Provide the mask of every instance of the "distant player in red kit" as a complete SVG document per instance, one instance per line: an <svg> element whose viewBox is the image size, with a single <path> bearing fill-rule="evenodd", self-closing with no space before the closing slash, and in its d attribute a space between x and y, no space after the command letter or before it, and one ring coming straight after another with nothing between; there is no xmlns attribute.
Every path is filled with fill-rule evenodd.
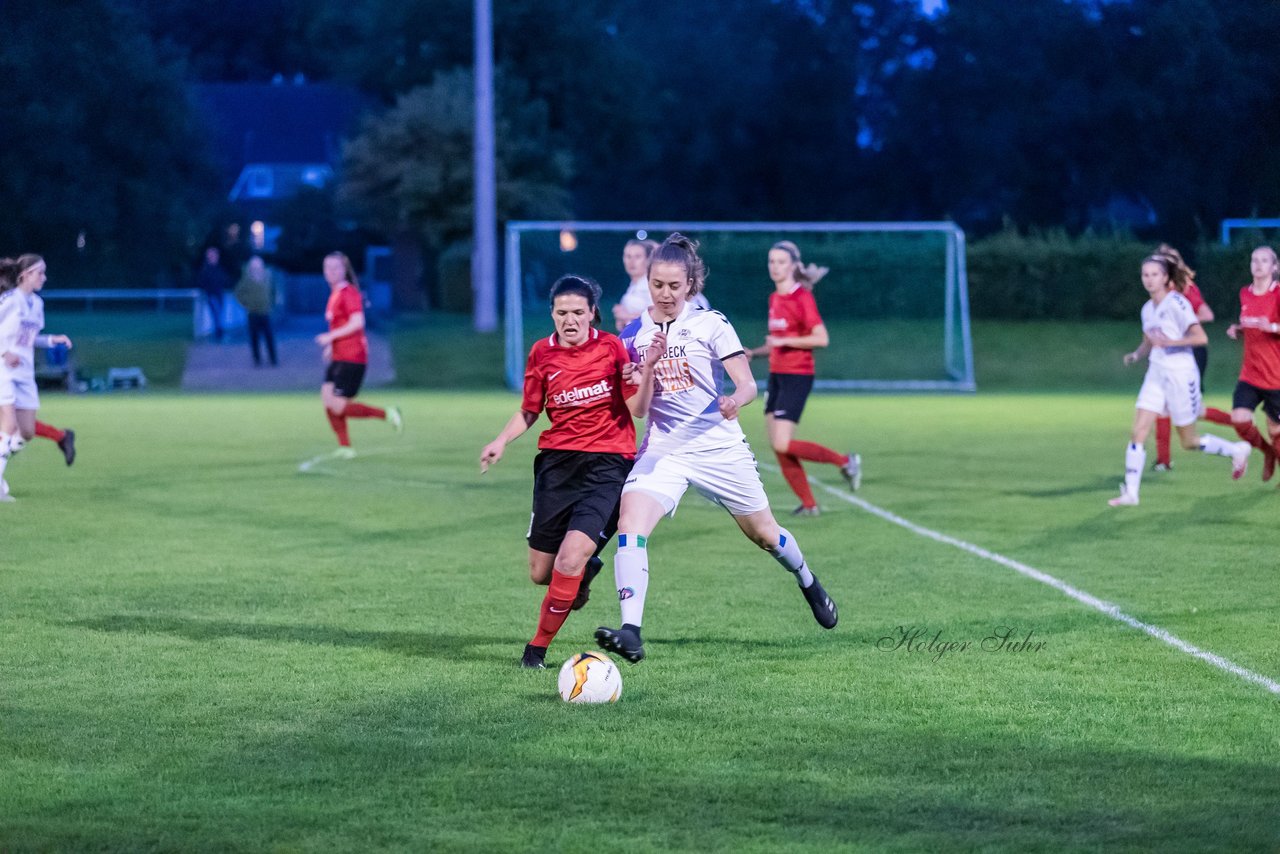
<svg viewBox="0 0 1280 854"><path fill-rule="evenodd" d="M1228 328L1227 335L1234 339L1243 332L1244 352L1239 380L1233 395L1232 420L1240 436L1267 455L1268 470L1264 470L1263 479L1267 480L1274 468L1276 443L1280 441L1280 281L1280 261L1271 246L1260 246L1251 255L1252 283L1240 290L1241 309L1238 322ZM1267 442L1260 434L1254 422L1254 411L1260 404L1263 408L1271 441Z"/></svg>
<svg viewBox="0 0 1280 854"><path fill-rule="evenodd" d="M335 455L344 459L356 456L350 445L347 418L374 418L388 421L399 433L402 429L402 417L398 407L385 410L359 403L354 400L360 389L368 362L368 352L363 301L351 262L345 254L336 251L324 257L323 274L331 290L325 313L330 331L317 335L314 341L324 349L324 357L328 364L322 389L322 398L330 424L338 440L339 448Z"/></svg>
<svg viewBox="0 0 1280 854"><path fill-rule="evenodd" d="M798 247L792 241L779 241L768 251L768 271L776 290L769 298L768 335L764 346L747 351L749 356L769 355L769 370L765 406L766 430L786 481L801 502L792 515L815 516L820 513L802 464L805 460L838 466L851 489L857 490L861 481L861 457L857 454L841 454L820 444L794 439L794 434L815 380L814 350L828 346L829 336L812 293L812 286L828 271L824 268L803 265Z"/></svg>
<svg viewBox="0 0 1280 854"><path fill-rule="evenodd" d="M541 605L537 631L523 653L522 667L544 669L547 648L570 613L585 604L588 586L602 565L597 553L617 530L619 496L636 454L636 433L623 391L635 394L635 387L627 384L624 371L631 359L619 338L592 327L597 318L601 287L590 279L570 275L561 278L550 289L555 333L533 344L527 361L521 407L494 440L481 449L481 473L502 458L506 445L529 430L544 408L552 425L540 435L534 467L533 511L528 532L530 578L537 585L550 585Z"/></svg>

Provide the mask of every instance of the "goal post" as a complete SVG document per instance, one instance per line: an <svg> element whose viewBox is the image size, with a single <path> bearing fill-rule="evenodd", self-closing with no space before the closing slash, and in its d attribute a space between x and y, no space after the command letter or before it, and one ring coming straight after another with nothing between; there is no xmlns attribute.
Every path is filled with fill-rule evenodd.
<svg viewBox="0 0 1280 854"><path fill-rule="evenodd" d="M515 221L507 223L505 234L505 379L511 389L521 388L528 342L550 333L549 289L557 277L571 272L593 278L602 285L602 328L614 332L611 310L629 284L620 259L628 238L661 240L675 230L697 239L709 272L705 294L712 307L728 316L746 347L764 343L768 298L774 287L767 274L767 250L780 239L797 243L804 261L831 269L813 290L832 343L817 353L817 389L833 391L972 392L975 388L963 231L951 222L693 222ZM767 369L760 360L752 368L761 382Z"/></svg>

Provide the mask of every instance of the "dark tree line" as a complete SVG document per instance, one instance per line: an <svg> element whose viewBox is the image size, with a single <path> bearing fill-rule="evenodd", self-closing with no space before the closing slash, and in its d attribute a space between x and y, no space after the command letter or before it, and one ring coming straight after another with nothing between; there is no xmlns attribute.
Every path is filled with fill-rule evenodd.
<svg viewBox="0 0 1280 854"><path fill-rule="evenodd" d="M1280 64L1274 60L1280 8L1273 0L956 0L932 18L907 0L724 0L713 5L661 0L494 0L495 53L499 68L499 121L508 131L501 151L502 215L610 218L839 219L952 219L979 235L1010 221L1023 226L1125 227L1182 242L1212 232L1223 216L1280 214L1280 163L1270 152L1280 128ZM80 232L114 259L148 252L157 260L180 248L217 198L206 177L199 128L183 86L194 81L264 81L279 73L356 85L384 107L348 146L348 180L335 202L370 226L440 244L464 237L469 222L466 75L471 58L471 0L232 0L214 5L190 0L71 0L56 4L10 0L0 62L7 96L0 108L0 193L7 248L72 247Z"/></svg>

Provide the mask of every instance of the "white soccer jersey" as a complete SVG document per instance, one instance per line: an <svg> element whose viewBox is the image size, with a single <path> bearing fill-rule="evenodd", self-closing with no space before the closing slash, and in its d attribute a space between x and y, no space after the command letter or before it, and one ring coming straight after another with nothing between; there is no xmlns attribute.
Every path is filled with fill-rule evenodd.
<svg viewBox="0 0 1280 854"><path fill-rule="evenodd" d="M655 386L640 454L723 448L744 441L744 434L737 420L727 420L720 413L717 402L723 391L724 375L723 359L746 352L730 322L719 312L699 309L687 303L675 321L662 324L667 336L667 350L655 368ZM659 328L646 310L622 331L621 337L633 362L640 363Z"/></svg>
<svg viewBox="0 0 1280 854"><path fill-rule="evenodd" d="M619 302L631 315L638 315L652 304L652 300L647 278L630 284Z"/></svg>
<svg viewBox="0 0 1280 854"><path fill-rule="evenodd" d="M1194 310L1184 295L1172 290L1158 305L1152 299L1145 303L1141 311L1141 320L1144 333L1159 331L1172 340L1183 338L1191 326L1200 323ZM1149 357L1150 363L1171 370L1187 370L1198 371L1190 345L1177 347L1153 347Z"/></svg>
<svg viewBox="0 0 1280 854"><path fill-rule="evenodd" d="M16 287L0 295L0 354L7 352L17 355L22 363L11 370L15 376L34 375L34 346L48 347L47 336L38 335L44 326L44 311L43 300L36 294L27 294Z"/></svg>

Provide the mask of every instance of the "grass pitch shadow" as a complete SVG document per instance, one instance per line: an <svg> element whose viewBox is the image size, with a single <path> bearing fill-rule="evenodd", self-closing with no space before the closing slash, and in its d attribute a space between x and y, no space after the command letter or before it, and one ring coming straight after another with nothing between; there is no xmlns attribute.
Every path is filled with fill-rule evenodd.
<svg viewBox="0 0 1280 854"><path fill-rule="evenodd" d="M231 638L278 643L300 643L321 646L369 648L411 657L482 660L502 659L489 648L498 645L516 649L522 648L525 638L516 636L460 635L456 633L357 630L326 626L253 623L168 616L108 615L95 618L72 621L67 625L95 631L135 634L165 634L199 642Z"/></svg>

